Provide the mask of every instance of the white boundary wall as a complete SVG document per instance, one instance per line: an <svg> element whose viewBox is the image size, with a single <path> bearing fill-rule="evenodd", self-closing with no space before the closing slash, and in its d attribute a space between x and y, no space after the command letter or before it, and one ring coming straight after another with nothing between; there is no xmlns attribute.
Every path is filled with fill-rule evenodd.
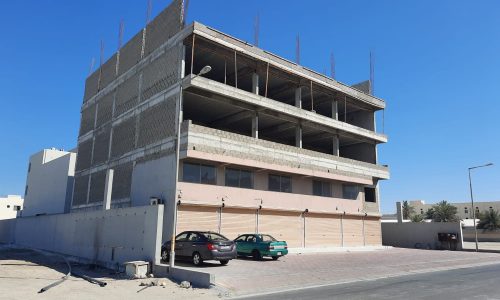
<svg viewBox="0 0 500 300"><path fill-rule="evenodd" d="M458 233L458 239L457 250L463 250L463 236L460 222L421 222L417 223L411 222L405 222L403 223L381 223L382 227L382 244L386 246L390 246L406 248L423 248L440 249L441 244L438 239L438 233Z"/></svg>
<svg viewBox="0 0 500 300"><path fill-rule="evenodd" d="M157 205L87 212L16 218L14 231L10 222L0 221L0 242L10 242L18 246L45 250L72 256L91 262L110 267L118 267L125 261L142 260L157 263L160 259L160 254L163 220L163 205ZM9 233L13 233L14 237L9 237Z"/></svg>

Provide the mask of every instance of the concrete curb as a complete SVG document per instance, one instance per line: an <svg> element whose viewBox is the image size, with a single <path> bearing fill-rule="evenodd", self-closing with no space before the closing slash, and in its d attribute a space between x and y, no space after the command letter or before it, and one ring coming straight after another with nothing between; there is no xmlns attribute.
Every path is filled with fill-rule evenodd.
<svg viewBox="0 0 500 300"><path fill-rule="evenodd" d="M327 253L350 252L365 252L369 251L388 250L394 248L391 246L363 246L359 247L338 247L316 248L288 248L289 254L302 254L323 253Z"/></svg>
<svg viewBox="0 0 500 300"><path fill-rule="evenodd" d="M173 280L178 282L185 281L189 281L194 287L205 288L209 288L215 285L215 275L207 272L195 271L179 267L170 268L170 266L163 264L155 264L153 267L153 273L155 277L167 277Z"/></svg>

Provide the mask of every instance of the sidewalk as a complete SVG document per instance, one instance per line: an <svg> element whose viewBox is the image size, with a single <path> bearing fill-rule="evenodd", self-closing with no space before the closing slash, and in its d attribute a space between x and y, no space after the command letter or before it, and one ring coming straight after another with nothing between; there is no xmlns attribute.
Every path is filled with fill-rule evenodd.
<svg viewBox="0 0 500 300"><path fill-rule="evenodd" d="M483 252L500 253L500 242L479 242L478 244L479 252ZM466 251L475 251L476 247L474 242L463 242L463 249Z"/></svg>
<svg viewBox="0 0 500 300"><path fill-rule="evenodd" d="M234 296L248 295L327 285L385 278L421 273L500 263L500 254L453 251L420 250L412 249L392 248L392 249L361 252L347 252L303 254L290 254L275 261L270 260L256 261L249 259L239 259L233 260L226 266L208 262L202 267L197 269L214 274L216 285L225 288ZM188 264L184 267L191 268Z"/></svg>

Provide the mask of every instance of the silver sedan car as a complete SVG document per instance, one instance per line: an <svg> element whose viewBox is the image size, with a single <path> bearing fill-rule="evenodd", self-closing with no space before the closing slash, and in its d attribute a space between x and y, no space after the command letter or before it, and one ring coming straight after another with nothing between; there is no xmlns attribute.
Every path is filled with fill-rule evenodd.
<svg viewBox="0 0 500 300"><path fill-rule="evenodd" d="M177 235L175 239L175 248L176 258L183 259L188 259L196 266L200 265L207 260L218 260L222 265L226 265L230 260L236 258L237 254L236 246L234 242L219 234L214 232L196 231L186 231ZM171 249L171 241L167 241L162 246L161 253L163 261L168 261Z"/></svg>

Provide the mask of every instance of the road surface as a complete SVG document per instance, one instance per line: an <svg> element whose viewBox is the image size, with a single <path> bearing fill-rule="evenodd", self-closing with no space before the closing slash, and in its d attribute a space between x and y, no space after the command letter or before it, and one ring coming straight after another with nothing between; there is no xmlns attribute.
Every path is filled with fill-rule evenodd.
<svg viewBox="0 0 500 300"><path fill-rule="evenodd" d="M500 264L467 268L413 275L401 276L392 278L318 287L264 295L249 297L240 299L256 300L273 299L438 299L442 300L449 299L500 299Z"/></svg>

